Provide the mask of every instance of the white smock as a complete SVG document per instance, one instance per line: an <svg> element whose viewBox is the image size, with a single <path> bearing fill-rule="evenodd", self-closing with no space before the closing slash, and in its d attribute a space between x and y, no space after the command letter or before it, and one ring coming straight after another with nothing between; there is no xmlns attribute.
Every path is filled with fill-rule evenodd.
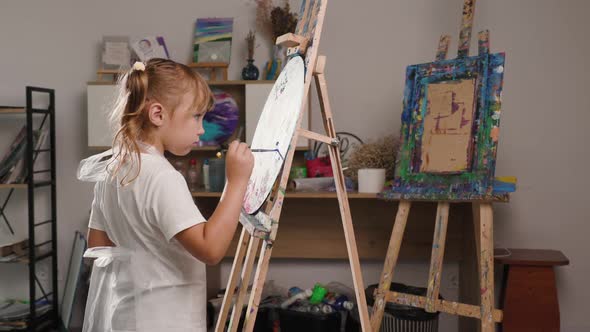
<svg viewBox="0 0 590 332"><path fill-rule="evenodd" d="M186 182L180 173L176 171L163 155L152 146L141 144L146 153L141 153L141 170L138 177L128 185L120 185L121 176L128 172L124 166L116 178L110 177L106 167L116 167L115 163L111 163L112 149L81 161L77 177L83 181L96 182L89 227L106 233L116 247L97 247L88 249L84 257L95 258L84 320L83 332L121 332L126 331L149 332L153 331L188 332L206 332L206 279L205 264L191 256L173 236L190 227L206 221L194 203ZM131 177L136 174L132 170Z"/></svg>

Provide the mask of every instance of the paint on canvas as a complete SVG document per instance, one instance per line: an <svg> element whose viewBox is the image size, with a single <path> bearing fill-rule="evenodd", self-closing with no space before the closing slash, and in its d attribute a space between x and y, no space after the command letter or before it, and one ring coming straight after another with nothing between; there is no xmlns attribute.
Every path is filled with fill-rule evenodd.
<svg viewBox="0 0 590 332"><path fill-rule="evenodd" d="M194 63L213 62L229 63L230 61L233 26L233 18L202 18L197 20L195 30L193 54L193 59Z"/></svg>
<svg viewBox="0 0 590 332"><path fill-rule="evenodd" d="M231 137L238 126L239 120L239 109L237 103L231 94L225 91L219 89L213 88L212 92L214 96L214 104L212 109L205 114L203 121L203 125L205 132L200 138L200 143L203 145L210 145L217 146L223 144Z"/></svg>
<svg viewBox="0 0 590 332"><path fill-rule="evenodd" d="M258 123L251 145L251 149L255 157L255 165L248 186L243 206L246 213L251 214L257 212L270 193L287 155L300 113L304 89L304 65L301 57L294 57L288 62L275 83L268 97Z"/></svg>
<svg viewBox="0 0 590 332"><path fill-rule="evenodd" d="M424 133L422 139L421 159L419 171L431 173L453 173L467 171L471 160L471 144L474 109L475 79L445 82L433 83L426 85L426 109L424 116Z"/></svg>
<svg viewBox="0 0 590 332"><path fill-rule="evenodd" d="M501 98L505 57L504 53L496 53L409 66L406 72L406 85L404 93L404 108L402 114L401 145L398 157L393 188L383 193L384 198L402 199L452 200L499 199L494 189L494 177L501 110Z"/></svg>

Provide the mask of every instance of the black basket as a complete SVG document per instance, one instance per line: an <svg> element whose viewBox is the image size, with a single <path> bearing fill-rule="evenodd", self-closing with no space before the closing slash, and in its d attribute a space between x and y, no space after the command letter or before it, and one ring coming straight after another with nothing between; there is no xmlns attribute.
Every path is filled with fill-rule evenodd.
<svg viewBox="0 0 590 332"><path fill-rule="evenodd" d="M439 312L431 313L419 308L387 302L384 310L398 319L414 321L429 321L438 319ZM410 286L398 283L391 283L390 290L396 292L420 296L426 296L427 292L426 288ZM374 285L370 285L365 291L368 305L373 306L374 302L374 291L380 286L376 284ZM439 299L443 299L443 298L439 293Z"/></svg>

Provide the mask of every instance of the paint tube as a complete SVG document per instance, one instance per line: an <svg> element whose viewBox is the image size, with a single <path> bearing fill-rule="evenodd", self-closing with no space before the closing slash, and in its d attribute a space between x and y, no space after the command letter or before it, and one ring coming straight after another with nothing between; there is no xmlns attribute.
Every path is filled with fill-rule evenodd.
<svg viewBox="0 0 590 332"><path fill-rule="evenodd" d="M302 292L304 292L304 290L296 286L294 287L289 288L288 292L288 296L289 298L293 296Z"/></svg>
<svg viewBox="0 0 590 332"><path fill-rule="evenodd" d="M335 306L337 309L338 310L352 310L354 307L354 303L348 300L348 298L344 295L342 295L337 298L335 302Z"/></svg>
<svg viewBox="0 0 590 332"><path fill-rule="evenodd" d="M292 310L300 312L304 312L306 313L311 311L311 306L309 304L306 304L298 306L293 309Z"/></svg>
<svg viewBox="0 0 590 332"><path fill-rule="evenodd" d="M292 296L283 302L281 304L281 308L285 309L287 308L296 302L296 301L301 300L308 298L312 295L312 291L309 289L305 290Z"/></svg>
<svg viewBox="0 0 590 332"><path fill-rule="evenodd" d="M334 311L333 307L327 304L323 304L321 307L321 312L324 314L330 314L334 312Z"/></svg>
<svg viewBox="0 0 590 332"><path fill-rule="evenodd" d="M352 310L354 307L354 303L348 300L348 297L345 295L341 295L337 293L328 293L325 297L323 301L325 304L330 305L333 309L337 311L344 310Z"/></svg>
<svg viewBox="0 0 590 332"><path fill-rule="evenodd" d="M321 309L319 305L312 305L310 311L311 313L315 314L319 314L321 313Z"/></svg>

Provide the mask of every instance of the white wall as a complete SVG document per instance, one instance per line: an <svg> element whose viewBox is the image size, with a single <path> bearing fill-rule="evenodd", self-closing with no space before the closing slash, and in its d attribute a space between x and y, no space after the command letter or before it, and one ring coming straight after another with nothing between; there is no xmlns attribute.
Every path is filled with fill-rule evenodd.
<svg viewBox="0 0 590 332"><path fill-rule="evenodd" d="M584 88L589 72L583 57L590 53L586 39L590 26L585 16L590 10L590 2L579 0L560 1L554 0L480 0L477 7L475 32L483 28L491 29L492 51L507 51L504 96L504 111L497 174L519 176L519 188L511 203L497 207L495 242L501 246L562 249L573 263L568 267L560 268L557 275L562 315L562 331L580 331L590 328L586 315L585 303L590 294L585 282L590 272L590 264L586 258L590 214L588 189L590 181L583 172L590 161L584 144L590 138L586 128L590 118L590 100ZM0 104L23 104L25 84L53 87L57 90L58 164L58 200L60 267L64 275L74 230L84 230L91 197L91 186L75 180L77 162L86 155L85 82L94 79L99 60L99 43L103 35L127 34L133 36L160 34L165 36L172 58L185 63L190 55L193 25L196 17L235 16L235 35L230 78L237 79L245 59L244 38L249 28L254 26L254 6L244 1L113 1L88 2L57 0L44 2L7 0L0 3ZM398 131L405 65L433 60L439 35L447 32L454 37L450 56L454 56L460 20L461 0L376 0L370 1L332 0L329 5L320 51L328 57L327 74L337 129L355 132L365 139ZM350 280L346 262L328 262L327 267L308 261L281 261L271 267L270 277L289 286L297 281L303 286L317 281ZM15 269L0 265L0 297L24 296L25 285ZM412 263L403 265L398 275L405 281L426 280L425 265ZM375 263L364 264L365 283L377 281L380 267ZM256 65L262 66L269 53L263 41L256 53ZM0 148L13 136L11 128L3 124L0 134ZM442 326L445 331L453 331L457 321L448 318ZM450 266L444 278L456 272L456 266ZM22 204L9 213L18 217ZM223 283L228 275L226 263L223 268ZM442 289L443 293L456 294L454 289Z"/></svg>

